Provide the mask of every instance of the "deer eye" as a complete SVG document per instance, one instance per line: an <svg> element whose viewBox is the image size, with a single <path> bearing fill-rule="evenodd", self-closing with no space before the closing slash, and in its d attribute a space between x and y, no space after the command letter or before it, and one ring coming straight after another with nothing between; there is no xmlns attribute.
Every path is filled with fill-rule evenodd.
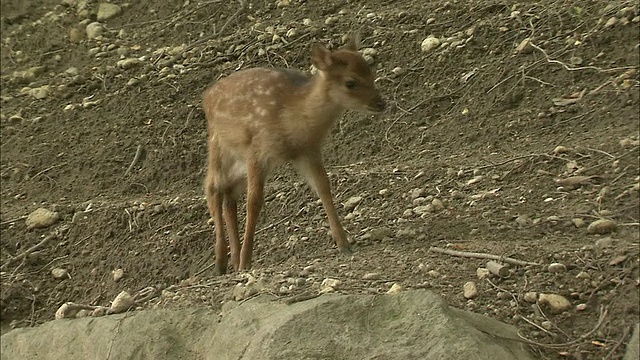
<svg viewBox="0 0 640 360"><path fill-rule="evenodd" d="M354 80L348 80L345 84L345 86L349 89L355 89L358 85L356 81Z"/></svg>

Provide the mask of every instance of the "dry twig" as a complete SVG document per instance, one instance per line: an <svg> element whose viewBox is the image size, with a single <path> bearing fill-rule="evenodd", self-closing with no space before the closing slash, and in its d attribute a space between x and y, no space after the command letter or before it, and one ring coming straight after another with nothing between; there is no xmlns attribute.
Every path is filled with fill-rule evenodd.
<svg viewBox="0 0 640 360"><path fill-rule="evenodd" d="M500 261L514 265L519 265L523 266L532 265L536 266L541 265L537 263L524 261L506 257L490 254L458 251L454 250L444 249L437 247L431 247L428 251L439 253L455 256L471 258L488 259Z"/></svg>

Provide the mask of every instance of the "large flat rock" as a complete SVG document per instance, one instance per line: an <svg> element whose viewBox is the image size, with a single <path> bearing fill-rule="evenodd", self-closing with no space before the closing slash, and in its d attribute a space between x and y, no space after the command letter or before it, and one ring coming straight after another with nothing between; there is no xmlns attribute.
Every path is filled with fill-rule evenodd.
<svg viewBox="0 0 640 360"><path fill-rule="evenodd" d="M448 307L437 294L424 290L415 290L392 295L326 295L310 300L287 305L268 295L262 295L241 304L229 303L220 315L205 309L169 310L148 310L99 318L87 318L53 321L34 328L16 329L2 336L1 346L3 359L230 359L339 359L343 360L380 359L513 359L533 359L523 343L508 339L517 339L515 328L487 317Z"/></svg>

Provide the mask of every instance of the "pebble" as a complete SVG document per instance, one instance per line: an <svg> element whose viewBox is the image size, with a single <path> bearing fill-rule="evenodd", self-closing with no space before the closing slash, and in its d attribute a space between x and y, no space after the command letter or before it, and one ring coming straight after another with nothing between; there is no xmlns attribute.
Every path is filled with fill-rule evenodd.
<svg viewBox="0 0 640 360"><path fill-rule="evenodd" d="M526 292L523 297L523 300L529 303L534 303L537 301L538 295L536 292Z"/></svg>
<svg viewBox="0 0 640 360"><path fill-rule="evenodd" d="M104 307L101 307L94 309L91 314L92 317L100 317L106 315L108 308Z"/></svg>
<svg viewBox="0 0 640 360"><path fill-rule="evenodd" d="M549 321L542 321L540 325L541 325L544 329L549 330L553 328L553 324Z"/></svg>
<svg viewBox="0 0 640 360"><path fill-rule="evenodd" d="M469 281L470 282L466 282L463 286L463 294L464 298L469 299L476 297L478 292L477 289L475 282Z"/></svg>
<svg viewBox="0 0 640 360"><path fill-rule="evenodd" d="M28 229L49 227L55 223L60 219L59 213L43 208L39 208L29 214L25 222Z"/></svg>
<svg viewBox="0 0 640 360"><path fill-rule="evenodd" d="M576 278L581 279L589 279L590 277L589 273L588 273L584 271L580 271L576 276Z"/></svg>
<svg viewBox="0 0 640 360"><path fill-rule="evenodd" d="M579 311L583 311L587 309L588 307L588 305L584 303L582 303L577 305L576 306L576 310Z"/></svg>
<svg viewBox="0 0 640 360"><path fill-rule="evenodd" d="M132 296L126 291L121 291L116 297L113 301L110 307L110 311L113 313L120 313L128 310L132 306L134 305L134 300Z"/></svg>
<svg viewBox="0 0 640 360"><path fill-rule="evenodd" d="M326 26L327 25L331 25L334 24L339 20L336 17L330 16L326 18L324 22Z"/></svg>
<svg viewBox="0 0 640 360"><path fill-rule="evenodd" d="M443 202L439 199L436 198L432 200L432 205L434 210L439 211L443 210L445 207Z"/></svg>
<svg viewBox="0 0 640 360"><path fill-rule="evenodd" d="M110 19L122 13L122 8L116 4L106 3L100 3L97 13L97 20L102 21Z"/></svg>
<svg viewBox="0 0 640 360"><path fill-rule="evenodd" d="M417 198L422 197L425 195L425 190L422 188L413 188L415 189L411 189L408 194L410 199L413 200Z"/></svg>
<svg viewBox="0 0 640 360"><path fill-rule="evenodd" d="M572 303L563 296L555 294L543 294L545 293L539 295L538 301L539 305L547 305L551 312L555 314L561 313L572 308Z"/></svg>
<svg viewBox="0 0 640 360"><path fill-rule="evenodd" d="M97 22L92 22L86 26L86 30L87 38L90 39L94 39L100 36L101 36L105 29L104 28L101 23Z"/></svg>
<svg viewBox="0 0 640 360"><path fill-rule="evenodd" d="M35 98L39 100L45 99L46 98L50 95L51 91L51 87L48 85L43 85L43 86L36 88L31 89L29 92L30 95Z"/></svg>
<svg viewBox="0 0 640 360"><path fill-rule="evenodd" d="M531 45L531 39L529 38L524 38L519 44L516 48L515 51L518 53L527 54L532 52L533 51L533 47Z"/></svg>
<svg viewBox="0 0 640 360"><path fill-rule="evenodd" d="M370 236L370 239L376 241L380 241L386 238L390 238L394 236L394 231L391 229L387 227L382 227L373 229L369 232Z"/></svg>
<svg viewBox="0 0 640 360"><path fill-rule="evenodd" d="M548 267L548 271L552 273L562 273L567 271L567 267L563 264L561 263L551 263Z"/></svg>
<svg viewBox="0 0 640 360"><path fill-rule="evenodd" d="M486 268L481 267L476 269L476 274L479 280L480 278L481 280L486 278L489 277L490 273L490 271Z"/></svg>
<svg viewBox="0 0 640 360"><path fill-rule="evenodd" d="M326 278L322 281L321 286L321 287L325 288L330 287L334 289L338 288L341 284L341 281L337 279L327 278Z"/></svg>
<svg viewBox="0 0 640 360"><path fill-rule="evenodd" d="M118 268L112 272L112 274L114 282L117 282L121 280L124 275L124 270L120 268Z"/></svg>
<svg viewBox="0 0 640 360"><path fill-rule="evenodd" d="M91 315L91 312L89 310L83 309L79 311L78 312L75 317L76 318L80 318L87 317Z"/></svg>
<svg viewBox="0 0 640 360"><path fill-rule="evenodd" d="M286 7L290 5L290 1L288 0L280 0L276 2L276 7L279 8Z"/></svg>
<svg viewBox="0 0 640 360"><path fill-rule="evenodd" d="M391 72L396 76L404 75L405 71L402 67L396 67L391 70Z"/></svg>
<svg viewBox="0 0 640 360"><path fill-rule="evenodd" d="M576 228L581 228L585 226L585 221L583 219L579 218L574 218L571 220L573 224Z"/></svg>
<svg viewBox="0 0 640 360"><path fill-rule="evenodd" d="M370 273L367 273L363 276L363 280L377 280L381 278L381 274L379 273L374 272Z"/></svg>
<svg viewBox="0 0 640 360"><path fill-rule="evenodd" d="M65 269L59 268L55 268L53 269L52 269L51 273L54 278L60 280L66 279L70 279L70 276L67 270Z"/></svg>
<svg viewBox="0 0 640 360"><path fill-rule="evenodd" d="M529 217L526 215L519 215L515 220L516 223L520 226L524 226L528 225L531 221Z"/></svg>
<svg viewBox="0 0 640 360"><path fill-rule="evenodd" d="M433 212L433 205L429 204L429 205L418 206L412 209L413 213L420 215L422 215Z"/></svg>
<svg viewBox="0 0 640 360"><path fill-rule="evenodd" d="M129 69L138 66L142 64L141 60L137 58L128 58L120 60L119 60L116 65L121 68L125 69Z"/></svg>
<svg viewBox="0 0 640 360"><path fill-rule="evenodd" d="M421 44L421 51L426 53L430 52L435 49L441 45L441 43L439 39L432 35L430 35L430 36L424 39Z"/></svg>
<svg viewBox="0 0 640 360"><path fill-rule="evenodd" d="M258 293L258 289L255 285L255 283L251 284L246 284L238 283L234 288L232 292L233 299L236 301L240 301L248 298Z"/></svg>
<svg viewBox="0 0 640 360"><path fill-rule="evenodd" d="M393 295L398 293L404 291L404 287L401 285L397 283L394 283L387 292L387 294Z"/></svg>
<svg viewBox="0 0 640 360"><path fill-rule="evenodd" d="M605 24L604 27L607 28L615 26L618 22L618 18L614 16L614 17L609 18Z"/></svg>
<svg viewBox="0 0 640 360"><path fill-rule="evenodd" d="M362 197L358 196L353 196L355 197L350 197L347 201L343 203L343 207L348 211L350 211L354 209L362 200Z"/></svg>
<svg viewBox="0 0 640 360"><path fill-rule="evenodd" d="M616 230L617 226L613 220L605 219L600 219L593 222L588 226L587 231L590 234L607 234L612 232Z"/></svg>
<svg viewBox="0 0 640 360"><path fill-rule="evenodd" d="M598 249L602 249L607 248L613 246L613 239L610 237L603 237L605 238L601 238L595 241L595 247Z"/></svg>

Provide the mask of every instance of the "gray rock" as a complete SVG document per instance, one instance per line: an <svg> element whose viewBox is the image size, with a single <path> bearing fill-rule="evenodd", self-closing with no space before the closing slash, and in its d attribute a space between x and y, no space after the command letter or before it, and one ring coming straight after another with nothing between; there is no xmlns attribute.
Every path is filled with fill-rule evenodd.
<svg viewBox="0 0 640 360"><path fill-rule="evenodd" d="M306 359L315 358L352 360L359 359L475 359L479 360L534 359L523 343L509 340L518 338L515 328L485 316L448 307L438 295L425 290L412 290L390 295L343 295L327 294L317 298L288 305L269 295L261 295L235 306L225 306L221 315L205 309L169 310L149 310L97 318L64 319L52 321L37 327L15 329L2 336L1 349L4 359L71 359L75 358L106 359L108 353L112 359L164 359L169 353L173 359ZM362 313L367 313L367 321L362 321ZM344 330L347 326L349 330L348 337Z"/></svg>
<svg viewBox="0 0 640 360"><path fill-rule="evenodd" d="M107 3L100 3L99 6L97 14L97 20L99 21L103 21L114 17L118 15L122 12L122 8L119 5Z"/></svg>

